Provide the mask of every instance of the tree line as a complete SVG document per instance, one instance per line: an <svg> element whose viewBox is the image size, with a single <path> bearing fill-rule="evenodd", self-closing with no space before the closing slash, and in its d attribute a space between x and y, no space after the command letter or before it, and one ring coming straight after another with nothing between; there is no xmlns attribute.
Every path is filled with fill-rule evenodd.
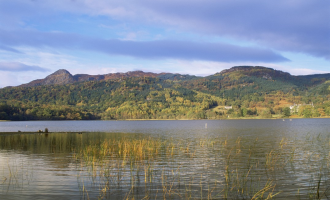
<svg viewBox="0 0 330 200"><path fill-rule="evenodd" d="M64 85L57 85L30 87L22 87L4 88L0 90L0 120L80 120L103 119L219 119L248 117L252 118L291 117L325 117L330 116L330 82L324 81L319 84L306 86L305 82L301 85L292 82L286 82L274 79L270 80L256 77L243 76L237 74L220 75L188 80L175 80L146 77L123 78L114 80L90 81ZM297 106L292 108L293 104Z"/></svg>

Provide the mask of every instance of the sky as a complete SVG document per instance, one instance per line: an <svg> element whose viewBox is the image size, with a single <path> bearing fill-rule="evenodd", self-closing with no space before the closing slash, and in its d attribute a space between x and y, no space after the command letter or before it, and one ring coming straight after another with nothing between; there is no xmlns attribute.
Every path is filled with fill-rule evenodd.
<svg viewBox="0 0 330 200"><path fill-rule="evenodd" d="M330 0L279 0L275 1L255 0L102 0L0 0L0 87L15 86L37 79L43 78L59 69L66 69L73 74L103 74L139 70L158 73L165 72L207 76L235 66L246 65L268 67L298 75L325 73L330 73Z"/></svg>

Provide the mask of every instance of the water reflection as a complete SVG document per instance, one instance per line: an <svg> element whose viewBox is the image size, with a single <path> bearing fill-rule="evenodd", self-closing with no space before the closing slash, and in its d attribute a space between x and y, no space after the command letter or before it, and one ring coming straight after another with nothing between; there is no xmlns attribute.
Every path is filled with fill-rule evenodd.
<svg viewBox="0 0 330 200"><path fill-rule="evenodd" d="M70 133L30 134L12 134L0 135L0 190L3 198L18 199L52 199L56 198L67 199L132 199L186 199L190 198L219 199L227 198L232 199L244 199L273 197L287 199L288 197L305 199L314 198L326 198L330 196L329 191L330 134L326 129L326 120L320 120L284 122L277 120L243 120L239 121L209 121L206 129L204 121L196 121L190 122L166 121L156 122L156 126L149 122L134 122L138 129L134 131L132 125L129 121L124 130L133 130L127 133L113 133L96 132L79 134ZM148 127L142 129L147 123ZM112 127L115 131L119 128Z"/></svg>

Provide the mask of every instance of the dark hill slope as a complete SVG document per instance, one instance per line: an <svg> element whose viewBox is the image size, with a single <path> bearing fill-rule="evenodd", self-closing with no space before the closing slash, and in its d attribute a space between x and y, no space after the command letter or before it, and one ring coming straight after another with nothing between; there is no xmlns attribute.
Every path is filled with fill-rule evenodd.
<svg viewBox="0 0 330 200"><path fill-rule="evenodd" d="M180 82L181 86L190 89L213 95L227 99L236 100L243 99L250 95L259 96L267 94L275 93L279 91L287 94L298 95L304 95L311 89L330 80L330 74L322 74L302 76L294 76L286 72L258 66L255 67L251 66L237 66L220 72L213 75L192 80L182 81ZM321 90L314 90L315 94Z"/></svg>
<svg viewBox="0 0 330 200"><path fill-rule="evenodd" d="M269 117L273 114L282 115L284 107L288 107L294 103L304 105L314 105L314 107L309 107L308 116L330 116L329 87L329 74L302 76L293 76L288 73L269 68L261 67L242 66L229 69L208 77L198 77L186 75L164 73L158 74L139 71L101 75L72 75L65 70L60 70L48 76L44 79L37 80L21 87L13 87L0 89L0 119L115 119L200 119L209 118L216 119L231 116L235 117L248 116L258 116ZM297 115L301 116L305 115L301 110ZM229 111L225 106L233 106Z"/></svg>
<svg viewBox="0 0 330 200"><path fill-rule="evenodd" d="M325 74L302 76L292 76L291 74L270 68L255 66L236 66L207 77L199 77L187 75L164 73L157 74L148 72L136 71L124 73L114 73L102 75L98 75L78 74L73 76L68 71L61 69L43 79L36 80L20 86L25 87L30 87L56 85L60 85L73 84L77 85L92 81L94 85L94 90L106 91L110 89L103 85L102 81L111 81L115 82L128 81L135 78L140 79L140 84L145 83L149 84L151 79L158 84L162 85L164 87L176 87L185 88L189 90L194 90L213 95L224 98L236 99L240 99L246 95L255 94L261 95L279 91L286 93L293 93L297 94L306 92L308 90L324 83L328 80L330 80L330 74ZM320 91L319 89L313 89L314 93ZM80 91L80 93L84 93L84 91ZM325 94L322 89L322 94Z"/></svg>
<svg viewBox="0 0 330 200"><path fill-rule="evenodd" d="M35 80L29 83L21 85L23 87L31 87L43 85L51 85L58 84L60 85L67 84L75 82L75 80L73 76L66 70L65 69L61 69L51 74L44 79L41 79Z"/></svg>
<svg viewBox="0 0 330 200"><path fill-rule="evenodd" d="M34 80L29 83L18 86L21 87L31 87L49 85L61 85L73 83L77 82L94 81L111 80L127 78L136 77L149 77L154 78L159 77L163 79L178 80L187 80L191 79L196 78L195 76L167 73L155 73L139 71L131 71L124 73L111 73L102 75L98 75L80 74L72 75L71 73L64 69L60 69L52 74L43 79Z"/></svg>

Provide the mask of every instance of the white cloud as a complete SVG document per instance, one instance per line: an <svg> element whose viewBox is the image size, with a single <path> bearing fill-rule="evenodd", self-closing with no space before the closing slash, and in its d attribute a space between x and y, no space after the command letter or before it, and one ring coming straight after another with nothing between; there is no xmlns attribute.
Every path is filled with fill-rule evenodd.
<svg viewBox="0 0 330 200"><path fill-rule="evenodd" d="M319 74L330 73L330 69L329 71L317 70L302 68L295 68L293 69L289 69L289 72L293 75L304 75Z"/></svg>
<svg viewBox="0 0 330 200"><path fill-rule="evenodd" d="M315 56L322 57L330 59L329 40L330 28L328 25L328 15L330 11L330 1L322 1L308 0L302 1L294 0L290 1L284 0L279 0L274 2L259 0L237 0L239 1L225 0L220 1L214 0L183 0L179 1L173 0L162 0L158 1L144 0L136 1L130 0L122 1L112 0L114 1L93 0L77 1L59 0L57 1L47 1L46 5L70 12L86 13L92 16L99 15L103 15L122 20L129 20L145 24L150 24L157 25L196 32L204 34L223 36L228 36L232 38L250 41L266 46L282 50L297 52L305 52Z"/></svg>
<svg viewBox="0 0 330 200"><path fill-rule="evenodd" d="M229 62L240 61L252 61L279 62L288 61L288 59L270 49L255 47L243 47L239 45L233 45L225 43L215 42L201 42L181 40L167 40L145 41L137 41L112 39L108 40L91 37L86 37L81 35L75 34L56 32L48 32L20 30L13 31L1 30L0 28L0 38L1 36L0 44L17 47L26 46L43 50L46 48L73 51L81 50L98 52L110 55L121 55L154 60L157 59L181 59L192 60L225 61Z"/></svg>
<svg viewBox="0 0 330 200"><path fill-rule="evenodd" d="M50 70L48 69L37 66L31 65L27 65L22 63L16 62L0 62L0 71L5 71L20 72L33 71L37 71L46 72Z"/></svg>
<svg viewBox="0 0 330 200"><path fill-rule="evenodd" d="M8 86L16 86L22 83L18 80L17 73L16 73L5 71L6 72L1 72L0 75L0 88L2 88Z"/></svg>

